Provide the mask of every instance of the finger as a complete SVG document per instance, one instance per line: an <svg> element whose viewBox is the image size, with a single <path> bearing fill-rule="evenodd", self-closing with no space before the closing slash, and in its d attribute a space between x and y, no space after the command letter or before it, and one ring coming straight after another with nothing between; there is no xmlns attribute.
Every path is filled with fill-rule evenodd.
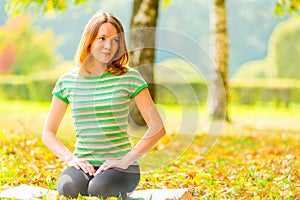
<svg viewBox="0 0 300 200"><path fill-rule="evenodd" d="M90 164L90 163L83 159L77 159L73 162L72 163L72 164L75 168L79 170L81 169L84 173L88 173L91 177L94 174L95 170L93 166L93 165Z"/></svg>
<svg viewBox="0 0 300 200"><path fill-rule="evenodd" d="M80 166L75 163L72 165L72 166L79 170L80 170Z"/></svg>
<svg viewBox="0 0 300 200"><path fill-rule="evenodd" d="M83 162L79 162L76 164L78 164L81 170L85 173L87 173L86 167L84 163Z"/></svg>
<svg viewBox="0 0 300 200"><path fill-rule="evenodd" d="M99 174L103 171L104 171L104 167L105 167L103 163L95 173L94 176L98 175Z"/></svg>
<svg viewBox="0 0 300 200"><path fill-rule="evenodd" d="M98 169L94 174L94 176L97 176L100 172Z"/></svg>
<svg viewBox="0 0 300 200"><path fill-rule="evenodd" d="M72 162L68 164L68 166L76 168L78 170L80 170L80 166L76 163Z"/></svg>
<svg viewBox="0 0 300 200"><path fill-rule="evenodd" d="M82 161L77 162L77 163L84 172L84 173L88 173L91 177L95 172L95 170L93 166L94 165L92 165L88 162L84 160Z"/></svg>
<svg viewBox="0 0 300 200"><path fill-rule="evenodd" d="M93 174L97 171L93 168L95 167L89 163L87 165L87 170L90 176L95 175Z"/></svg>
<svg viewBox="0 0 300 200"><path fill-rule="evenodd" d="M93 170L92 170L91 166L87 165L89 164L84 163L82 166L83 171L88 174L91 175L93 174Z"/></svg>

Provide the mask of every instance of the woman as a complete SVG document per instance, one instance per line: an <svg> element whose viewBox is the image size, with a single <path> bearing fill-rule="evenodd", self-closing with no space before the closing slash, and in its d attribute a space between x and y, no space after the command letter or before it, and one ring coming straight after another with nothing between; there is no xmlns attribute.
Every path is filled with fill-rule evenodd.
<svg viewBox="0 0 300 200"><path fill-rule="evenodd" d="M63 75L59 78L53 91L52 103L43 129L42 138L45 145L57 156L69 165L58 178L57 188L60 194L73 198L79 195L104 197L115 196L127 199L126 193L135 189L140 179L140 173L137 161L143 155L165 135L165 129L149 93L147 85L137 70L126 67L129 57L124 37L124 30L120 21L112 13L97 13L87 23L77 50L75 60L77 64L77 70ZM132 148L127 131L130 99L134 100L148 126L148 130L138 143ZM56 135L68 105L70 105L76 133L76 140L75 149L73 153L63 145Z"/></svg>

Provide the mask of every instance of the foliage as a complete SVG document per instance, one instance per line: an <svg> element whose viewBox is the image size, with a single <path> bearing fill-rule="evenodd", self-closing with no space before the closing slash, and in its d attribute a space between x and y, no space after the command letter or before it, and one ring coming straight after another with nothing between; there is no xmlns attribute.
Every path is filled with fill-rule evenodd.
<svg viewBox="0 0 300 200"><path fill-rule="evenodd" d="M251 61L244 64L239 69L234 76L234 78L285 78L300 79L300 68L299 70L300 63L299 59L300 53L300 35L299 37L300 29L300 22L298 18L292 18L282 22L276 26L270 38L269 42L269 46L268 53L266 57L260 60Z"/></svg>
<svg viewBox="0 0 300 200"><path fill-rule="evenodd" d="M30 137L28 130L15 130L11 132L1 132L1 167L0 184L3 185L7 183L10 183L14 185L18 182L21 183L36 184L43 180L41 186L49 188L54 188L56 179L55 175L60 172L63 165L61 162L58 162L54 155L49 152L44 146L38 138ZM15 137L10 137L11 133Z"/></svg>
<svg viewBox="0 0 300 200"><path fill-rule="evenodd" d="M287 107L287 109L292 102L298 102L300 97L300 89L298 80L288 79L275 79L253 78L247 78L243 79L234 79L231 83L231 98L233 102L238 103L245 105L253 105L260 102L267 103L273 102L278 106L283 105Z"/></svg>
<svg viewBox="0 0 300 200"><path fill-rule="evenodd" d="M11 100L20 99L26 100L30 99L30 94L29 89L30 79L26 76L18 76L8 75L6 76L0 76L1 77L0 82L0 97L3 99Z"/></svg>
<svg viewBox="0 0 300 200"><path fill-rule="evenodd" d="M282 17L287 14L290 15L290 14L295 15L297 14L300 8L300 0L277 0L276 6L274 11L276 15L280 15L278 16Z"/></svg>
<svg viewBox="0 0 300 200"><path fill-rule="evenodd" d="M270 67L275 67L275 77L280 78L291 78L300 79L300 69L299 71L300 63L299 59L300 55L300 20L297 18L293 18L281 23L274 29L274 31L271 36L269 46L269 54L270 58L268 59L273 59L272 62L275 66L267 66Z"/></svg>
<svg viewBox="0 0 300 200"><path fill-rule="evenodd" d="M54 33L50 30L45 31L41 34L40 30L31 26L32 20L29 16L19 16L15 18L8 21L4 26L0 28L0 57L2 61L0 68L0 73L5 74L27 74L51 68L54 62L59 58L55 57L54 50L58 42L57 38L54 37Z"/></svg>
<svg viewBox="0 0 300 200"><path fill-rule="evenodd" d="M170 59L155 65L155 78L157 85L157 103L162 104L192 104L196 102L203 103L207 101L208 89L206 83L190 64L179 59ZM231 86L231 99L233 103L251 105L261 102L268 103L274 102L279 105L289 106L291 103L300 101L300 94L299 81L294 79L256 78L255 74L251 75L253 69L249 68L250 71L245 71L245 76L238 76L231 80L230 84ZM59 64L52 70L36 73L29 76L19 76L13 75L7 76L0 76L0 99L14 100L21 100L44 101L49 102L51 99L51 92L55 83L60 75L66 72L71 71L74 65L73 61L67 61ZM262 61L261 65L258 61L254 66L260 69L266 61Z"/></svg>
<svg viewBox="0 0 300 200"><path fill-rule="evenodd" d="M269 60L265 59L261 59L263 60L256 60L247 62L241 65L240 67L234 75L233 79L234 78L239 78L237 79L248 78L248 79L255 78L269 78L273 76L269 74L267 70L269 65Z"/></svg>
<svg viewBox="0 0 300 200"><path fill-rule="evenodd" d="M240 79L236 78L231 81L230 96L232 102L234 103L246 105L253 105L261 102L266 103L276 103L277 106L281 105L289 107L291 103L300 102L300 84L298 80L290 79L276 79L254 78L244 78ZM20 100L43 101L49 102L51 100L52 96L51 92L60 74L69 69L60 69L62 70L36 74L35 76L0 76L0 99L13 100ZM160 104L186 105L198 103L205 103L209 92L205 82L190 82L182 83L165 79L166 82L160 81L156 88L157 94L157 103ZM68 62L67 65L69 67Z"/></svg>
<svg viewBox="0 0 300 200"><path fill-rule="evenodd" d="M222 135L213 151L203 158L199 157L201 146L205 133L198 135L189 149L184 153L180 159L176 160L164 168L158 169L148 173L143 173L137 189L164 188L189 188L195 199L295 199L299 198L299 183L300 175L298 170L300 166L299 155L300 141L299 132L288 129L270 129L262 127L258 129L253 126L242 126L239 124L227 124ZM0 158L1 162L0 183L3 189L12 186L23 184L29 184L54 189L59 175L65 165L56 158L40 141L40 137L35 135L27 129L16 129L8 131L0 131ZM160 146L167 145L160 142ZM72 148L71 144L67 144L68 147ZM182 141L186 138L182 136Z"/></svg>
<svg viewBox="0 0 300 200"><path fill-rule="evenodd" d="M63 11L67 9L68 4L78 5L83 4L88 0L36 0L31 1L25 0L5 0L7 1L6 6L6 11L9 15L13 16L17 16L24 13L29 14L43 14L47 12L56 11Z"/></svg>
<svg viewBox="0 0 300 200"><path fill-rule="evenodd" d="M221 137L218 145L208 156L203 159L196 156L199 152L201 148L201 139L197 137L194 144L183 156L180 160L176 161L171 165L154 173L145 175L142 179L142 183L140 188L158 188L165 187L170 188L189 187L193 194L202 199L256 199L265 199L269 198L273 199L294 198L300 193L296 183L299 178L299 173L296 171L299 166L299 160L296 160L300 153L294 151L299 147L299 138L297 132L289 133L281 133L276 131L264 130L259 131L251 127L241 129L239 133L234 125L230 130ZM288 142L287 138L295 140L292 143Z"/></svg>
<svg viewBox="0 0 300 200"><path fill-rule="evenodd" d="M249 0L232 0L227 2L230 49L230 57L229 62L231 76L239 68L242 63L263 57L266 53L269 36L275 25L283 19L278 17L274 17L273 12L276 1L272 0L257 1ZM121 1L117 0L99 1L92 0L87 2L81 6L71 6L72 1L68 0L67 10L54 13L51 12L42 16L39 15L36 19L35 23L42 27L46 28L50 27L60 34L62 41L57 50L57 52L63 55L65 59L73 59L78 39L78 35L80 35L84 24L93 13L99 9L109 11L115 13L122 20L125 30L129 30L130 18L131 13L127 11L132 10L132 1ZM196 41L206 49L209 50L209 30L208 9L207 7L209 0L191 0L188 4L184 1L164 0L160 0L160 7L158 23L158 27L171 30L176 30L184 36L192 39ZM175 55L168 54L160 50L156 52L156 60L160 61ZM0 17L4 22L7 17L4 11L4 2L0 1ZM179 14L177 13L181 13L180 17L173 17ZM201 19L199 20L190 20L192 19ZM72 19L72 23L68 22ZM33 11L31 13L38 13Z"/></svg>
<svg viewBox="0 0 300 200"><path fill-rule="evenodd" d="M54 86L57 79L58 78L49 77L41 79L42 78L31 78L28 76L15 76L10 75L6 76L2 76L0 82L0 90L1 92L0 97L3 99L14 100L18 100L46 101L50 101L51 99L51 92Z"/></svg>
<svg viewBox="0 0 300 200"><path fill-rule="evenodd" d="M50 101L52 97L51 93L56 82L59 76L65 72L70 71L74 65L73 66L73 62L63 62L55 68L51 70L47 71L39 72L28 75L10 75L0 76L0 99L17 100L22 100L43 101Z"/></svg>

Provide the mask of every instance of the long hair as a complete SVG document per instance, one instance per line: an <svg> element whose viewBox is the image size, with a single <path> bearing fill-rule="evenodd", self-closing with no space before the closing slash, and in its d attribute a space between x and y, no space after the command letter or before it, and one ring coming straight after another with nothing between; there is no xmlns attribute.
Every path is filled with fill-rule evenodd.
<svg viewBox="0 0 300 200"><path fill-rule="evenodd" d="M100 26L104 23L109 23L113 25L116 29L118 33L119 39L119 44L117 52L109 63L107 63L107 70L113 74L120 75L128 71L128 67L127 65L129 61L129 56L125 40L124 33L124 29L119 19L111 13L103 12L99 12L94 15L88 22L86 25L80 41L77 49L75 57L75 61L78 67L83 67L86 60L91 52L91 44L95 39L98 33Z"/></svg>

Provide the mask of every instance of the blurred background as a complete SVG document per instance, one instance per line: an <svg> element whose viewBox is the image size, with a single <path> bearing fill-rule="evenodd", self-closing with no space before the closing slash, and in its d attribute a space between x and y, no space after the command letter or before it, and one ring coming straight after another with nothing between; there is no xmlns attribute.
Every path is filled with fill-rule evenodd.
<svg viewBox="0 0 300 200"><path fill-rule="evenodd" d="M226 0L229 52L228 56L229 102L228 108L232 122L239 122L250 123L254 121L258 124L263 121L270 126L296 126L299 120L298 116L300 96L300 67L300 20L291 16L281 17L274 14L276 3L272 0L261 1L257 0ZM130 30L131 15L133 10L133 1L102 0L100 1L88 1L82 5L68 5L67 9L62 12L48 12L43 15L25 15L9 18L5 9L5 1L0 1L0 123L1 128L7 131L18 126L39 132L45 118L51 99L51 91L57 79L61 74L70 70L74 67L73 59L82 32L87 21L96 11L100 10L112 12L121 19L126 31ZM169 1L160 1L157 23L158 28L167 29L179 32L197 43L209 53L210 46L209 0L192 0L188 2L175 0ZM205 83L200 76L196 77L191 65L178 57L163 51L155 51L154 79L164 81L166 72L159 65L168 66L183 75L195 89L198 102L205 114L208 90ZM161 89L156 96L156 104L165 105L163 116L170 112L171 123L176 122L176 108L178 102L172 93ZM178 88L182 87L170 73L167 79L172 81L173 87ZM283 119L284 123L275 123ZM189 95L183 95L188 99ZM32 122L36 123L33 128Z"/></svg>
<svg viewBox="0 0 300 200"><path fill-rule="evenodd" d="M8 187L23 184L37 185L55 190L57 178L64 166L43 144L40 139L42 130L52 98L52 90L59 76L71 70L75 64L73 60L75 52L85 25L90 17L99 10L112 12L121 20L125 28L127 43L129 47L132 67L143 66L139 69L149 84L149 88L166 126L167 134L148 154L139 160L143 173L139 189L160 188L189 188L194 196L203 199L299 199L300 99L300 24L299 16L300 0L141 0L0 0L0 162L0 191ZM60 129L58 135L71 150L74 146L75 136L70 110L68 110ZM129 131L133 143L137 142L144 133L144 128L140 130L133 126ZM166 40L172 49L146 48L134 48L146 42L151 47L161 46ZM145 29L136 36L131 29L157 26L157 30ZM199 61L210 74L199 73L195 65ZM211 64L212 60L216 63L215 68Z"/></svg>

